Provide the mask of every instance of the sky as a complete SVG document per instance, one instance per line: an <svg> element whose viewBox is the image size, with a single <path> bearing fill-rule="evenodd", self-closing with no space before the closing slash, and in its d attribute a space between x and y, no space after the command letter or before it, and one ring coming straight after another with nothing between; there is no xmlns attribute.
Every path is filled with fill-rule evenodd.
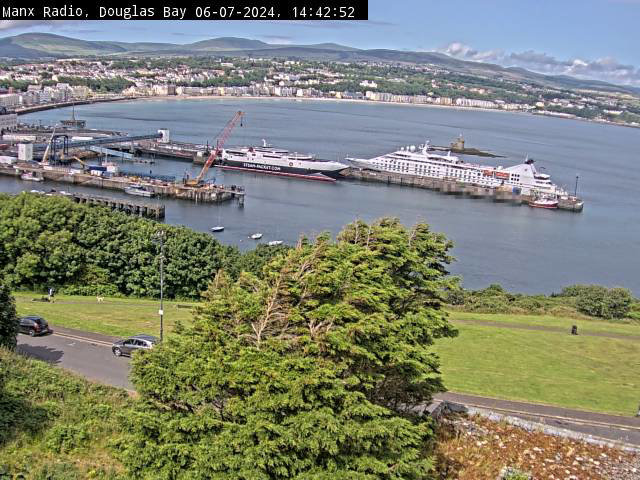
<svg viewBox="0 0 640 480"><path fill-rule="evenodd" d="M379 48L418 51L439 51L461 59L517 66L542 73L571 75L586 78L594 78L621 84L640 86L640 0L369 0L369 21L225 21L72 21L52 22L30 21L0 21L0 37L32 31L47 32L90 40L144 41L179 43L188 43L221 36L235 36L261 40L268 43L299 44L333 42L364 49Z"/></svg>

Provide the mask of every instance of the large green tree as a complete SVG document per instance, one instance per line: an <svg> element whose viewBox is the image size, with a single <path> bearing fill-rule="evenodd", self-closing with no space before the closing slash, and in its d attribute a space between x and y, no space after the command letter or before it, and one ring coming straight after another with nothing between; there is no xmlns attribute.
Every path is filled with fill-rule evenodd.
<svg viewBox="0 0 640 480"><path fill-rule="evenodd" d="M16 339L18 331L18 320L14 300L8 287L2 283L0 278L0 347L14 348L16 345Z"/></svg>
<svg viewBox="0 0 640 480"><path fill-rule="evenodd" d="M243 270L258 273L270 258L284 251L285 247L264 247L255 252L247 252L243 257L235 247L221 245L209 234L197 232L187 228L162 224L155 221L129 216L97 206L77 204L66 198L31 194L9 195L0 194L0 275L4 274L8 286L45 289L51 286L67 287L67 292L88 295L121 293L126 295L151 296L159 294L159 246L153 241L159 230L165 231L165 294L169 297L199 297L219 269L223 268L235 278Z"/></svg>
<svg viewBox="0 0 640 480"><path fill-rule="evenodd" d="M326 234L311 242L303 238L296 247L265 266L262 278L245 272L236 281L221 271L210 286L192 325L182 329L161 346L134 359L132 375L140 398L131 422L132 432L120 443L123 462L138 478L183 479L427 479L432 466L424 446L431 437L431 425L421 412L434 393L443 390L437 357L430 348L435 339L456 335L441 309L443 292L449 285L446 268L451 244L444 236L432 233L424 223L407 230L396 219L384 219L370 226L360 221L346 227L334 243Z"/></svg>

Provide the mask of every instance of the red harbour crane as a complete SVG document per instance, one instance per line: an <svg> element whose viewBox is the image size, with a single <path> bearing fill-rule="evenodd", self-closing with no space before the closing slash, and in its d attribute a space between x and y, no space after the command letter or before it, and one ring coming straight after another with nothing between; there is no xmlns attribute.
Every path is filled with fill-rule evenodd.
<svg viewBox="0 0 640 480"><path fill-rule="evenodd" d="M216 141L216 146L207 159L201 171L195 179L188 180L184 183L187 185L194 186L200 185L207 172L221 152L226 141L230 135L233 129L239 121L242 127L242 118L245 112L238 111L230 121L226 125Z"/></svg>

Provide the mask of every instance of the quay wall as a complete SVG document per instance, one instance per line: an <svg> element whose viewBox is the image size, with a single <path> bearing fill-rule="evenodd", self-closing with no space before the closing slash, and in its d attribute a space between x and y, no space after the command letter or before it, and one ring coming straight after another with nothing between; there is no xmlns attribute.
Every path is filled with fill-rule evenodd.
<svg viewBox="0 0 640 480"><path fill-rule="evenodd" d="M428 189L451 195L464 195L474 198L483 198L499 202L505 202L528 205L529 201L533 200L533 196L515 193L510 189L493 188L459 182L455 180L437 179L412 175L386 172L377 172L355 168L349 168L341 173L346 178L369 182L374 182ZM558 209L576 212L582 211L583 207L582 199L559 199Z"/></svg>
<svg viewBox="0 0 640 480"><path fill-rule="evenodd" d="M17 165L13 167L0 167L0 175L19 176L23 173L28 172L37 177L46 180L84 186L123 191L136 180L126 177L105 177L81 173L72 173L69 169L59 168L46 169L39 167ZM244 190L240 188L200 187L194 187L178 184L145 183L145 187L152 191L159 196L183 199L201 203L217 203L231 200L237 198L240 204L244 204Z"/></svg>

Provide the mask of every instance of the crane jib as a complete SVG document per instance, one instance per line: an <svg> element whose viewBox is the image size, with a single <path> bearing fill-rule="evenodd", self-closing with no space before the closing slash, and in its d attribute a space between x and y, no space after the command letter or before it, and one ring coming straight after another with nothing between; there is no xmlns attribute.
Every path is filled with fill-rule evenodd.
<svg viewBox="0 0 640 480"><path fill-rule="evenodd" d="M245 112L238 111L230 121L226 125L216 142L216 148L210 155L194 182L198 186L215 160L220 153L231 132L238 121L240 121L240 126L242 126L242 118Z"/></svg>

